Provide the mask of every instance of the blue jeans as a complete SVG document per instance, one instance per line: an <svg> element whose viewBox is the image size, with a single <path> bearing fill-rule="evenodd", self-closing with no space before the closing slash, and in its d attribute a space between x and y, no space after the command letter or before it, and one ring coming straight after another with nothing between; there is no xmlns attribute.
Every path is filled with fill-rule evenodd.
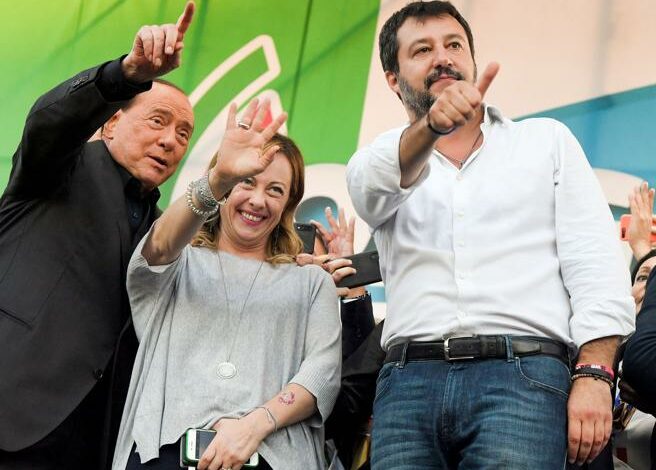
<svg viewBox="0 0 656 470"><path fill-rule="evenodd" d="M517 357L510 356L506 359L492 359L449 362L439 360L384 364L377 381L372 437L372 469L528 469L533 470L565 468L567 443L567 401L570 384L569 368L559 359L546 355Z"/></svg>

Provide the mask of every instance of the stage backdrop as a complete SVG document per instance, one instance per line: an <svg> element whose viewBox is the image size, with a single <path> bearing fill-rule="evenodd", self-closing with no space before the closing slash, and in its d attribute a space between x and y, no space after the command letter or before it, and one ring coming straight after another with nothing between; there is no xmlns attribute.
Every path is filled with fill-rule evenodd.
<svg viewBox="0 0 656 470"><path fill-rule="evenodd" d="M344 182L344 165L353 152L379 133L404 122L406 117L397 97L387 89L380 66L376 43L378 30L391 13L404 5L407 0L197 0L197 16L186 38L183 66L167 77L189 92L196 114L196 128L189 152L175 177L163 187L162 207L183 191L188 181L201 175L221 138L227 107L232 100L243 106L254 96L271 96L275 113L285 109L290 115L285 131L302 147L308 166L308 192L297 218L302 221L312 216L321 218L321 209L327 205L342 206L352 213ZM656 3L652 0L532 0L454 0L455 4L468 19L474 32L479 70L492 60L500 62L501 70L488 92L487 101L498 106L508 117L553 116L568 124L580 140L603 185L616 217L626 210L626 194L641 178L656 184L656 112L656 63L652 49L656 41ZM26 115L32 103L43 92L82 69L127 53L139 26L175 21L183 8L184 0L2 0L4 19L0 34L3 67L0 76L0 190L5 186ZM358 223L355 248L359 251L370 245L370 237L363 223ZM383 288L374 288L375 299L383 301Z"/></svg>

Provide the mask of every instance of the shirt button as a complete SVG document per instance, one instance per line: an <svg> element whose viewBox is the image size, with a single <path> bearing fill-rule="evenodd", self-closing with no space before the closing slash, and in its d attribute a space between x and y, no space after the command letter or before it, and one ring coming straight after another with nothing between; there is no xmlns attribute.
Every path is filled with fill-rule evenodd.
<svg viewBox="0 0 656 470"><path fill-rule="evenodd" d="M458 173L456 177L457 180L460 181L463 179L463 175L460 173Z"/></svg>
<svg viewBox="0 0 656 470"><path fill-rule="evenodd" d="M464 217L464 212L462 211L458 211L456 214L458 218L460 218Z"/></svg>
<svg viewBox="0 0 656 470"><path fill-rule="evenodd" d="M465 242L464 241L460 241L456 244L460 247L464 247L465 246Z"/></svg>
<svg viewBox="0 0 656 470"><path fill-rule="evenodd" d="M466 279L464 278L466 277L464 273L459 273L458 276L458 278L462 280L462 279Z"/></svg>
<svg viewBox="0 0 656 470"><path fill-rule="evenodd" d="M104 374L102 369L96 369L93 373L93 374L97 381L102 379Z"/></svg>
<svg viewBox="0 0 656 470"><path fill-rule="evenodd" d="M457 314L459 317L466 317L467 315L467 313L463 311L458 311Z"/></svg>

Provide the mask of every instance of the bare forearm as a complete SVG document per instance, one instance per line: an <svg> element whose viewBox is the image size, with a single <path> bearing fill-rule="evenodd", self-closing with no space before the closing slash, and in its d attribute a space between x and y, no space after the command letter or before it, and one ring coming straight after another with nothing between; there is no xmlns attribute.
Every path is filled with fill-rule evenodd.
<svg viewBox="0 0 656 470"><path fill-rule="evenodd" d="M253 427L260 431L263 439L274 431L276 427L279 429L299 422L313 415L317 410L315 397L303 387L297 384L288 384L281 392L243 419L252 421Z"/></svg>
<svg viewBox="0 0 656 470"><path fill-rule="evenodd" d="M425 119L419 119L406 129L401 136L399 147L399 161L401 173L401 187L406 188L413 184L419 177L431 154L433 146L437 140L437 136L427 127Z"/></svg>
<svg viewBox="0 0 656 470"><path fill-rule="evenodd" d="M590 341L581 346L578 359L578 363L593 364L599 364L611 367L614 365L615 357L620 340L620 336L609 336Z"/></svg>
<svg viewBox="0 0 656 470"><path fill-rule="evenodd" d="M187 204L186 196L182 196L171 205L156 222L148 239L143 247L142 254L150 265L163 265L176 260L182 250L186 246L201 227L205 219L194 214Z"/></svg>

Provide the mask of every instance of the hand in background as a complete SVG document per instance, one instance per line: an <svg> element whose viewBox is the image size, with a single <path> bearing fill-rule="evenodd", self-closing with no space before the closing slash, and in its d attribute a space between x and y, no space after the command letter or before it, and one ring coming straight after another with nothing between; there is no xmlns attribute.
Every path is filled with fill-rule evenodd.
<svg viewBox="0 0 656 470"><path fill-rule="evenodd" d="M136 34L131 51L123 60L121 64L125 78L136 83L142 83L164 75L178 67L181 63L181 52L184 46L183 42L184 36L191 23L195 9L195 4L189 0L176 24L171 24L148 26L142 26Z"/></svg>
<svg viewBox="0 0 656 470"><path fill-rule="evenodd" d="M337 264L334 263L340 261L334 257L343 258L354 254L354 241L355 219L354 215L347 220L343 208L338 209L338 220L335 220L330 206L325 208L325 215L330 227L330 231L325 228L321 223L315 220L311 220L310 223L315 226L326 248L334 261L324 265L324 269L331 273L336 283L343 278L356 272L357 271L348 264L344 264L343 260ZM359 297L366 294L366 290L363 286L351 289L343 288L338 288L338 295L342 297L349 298Z"/></svg>
<svg viewBox="0 0 656 470"><path fill-rule="evenodd" d="M311 219L310 223L315 226L329 254L333 254L340 257L350 256L354 254L354 239L355 217L351 217L347 223L343 207L338 210L338 221L335 220L330 207L326 207L325 211L325 215L331 230L329 231L319 222Z"/></svg>
<svg viewBox="0 0 656 470"><path fill-rule="evenodd" d="M629 206L631 214L631 222L628 228L628 233L629 243L635 259L639 260L652 249L651 237L652 233L656 233L655 218L653 214L654 190L649 188L647 183L643 182L632 191L629 195Z"/></svg>
<svg viewBox="0 0 656 470"><path fill-rule="evenodd" d="M335 255L331 254L326 254L317 256L305 253L302 253L296 256L296 261L299 266L304 266L310 264L314 264L320 266L331 275L335 284L339 283L343 278L356 272L354 268L351 267L351 260L343 258L335 258ZM352 296L351 291L357 290L337 287L337 295L341 297ZM356 288L361 289L364 291L364 288Z"/></svg>

